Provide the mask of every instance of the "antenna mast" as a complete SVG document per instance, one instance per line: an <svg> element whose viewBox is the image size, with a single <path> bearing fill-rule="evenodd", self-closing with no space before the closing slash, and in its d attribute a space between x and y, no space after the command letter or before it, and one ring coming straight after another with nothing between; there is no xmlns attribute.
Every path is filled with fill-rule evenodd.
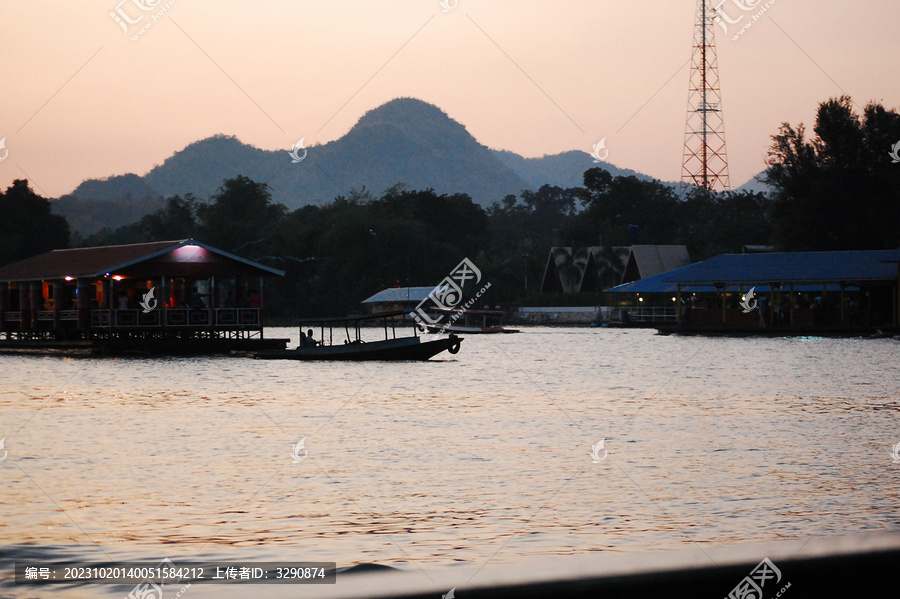
<svg viewBox="0 0 900 599"><path fill-rule="evenodd" d="M726 150L714 26L714 11L707 6L707 0L698 0L696 21L693 44L685 139L683 154L682 185L692 184L711 190L726 190L730 188Z"/></svg>

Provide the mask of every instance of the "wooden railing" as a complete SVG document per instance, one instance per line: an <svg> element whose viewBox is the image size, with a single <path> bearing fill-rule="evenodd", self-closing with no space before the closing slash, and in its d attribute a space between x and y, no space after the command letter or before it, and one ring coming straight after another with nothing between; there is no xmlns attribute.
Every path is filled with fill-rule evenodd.
<svg viewBox="0 0 900 599"><path fill-rule="evenodd" d="M196 309L175 308L171 309L157 309L145 314L142 310L91 310L91 328L179 327L257 327L261 325L260 309L254 308L224 309Z"/></svg>
<svg viewBox="0 0 900 599"><path fill-rule="evenodd" d="M676 307L635 307L633 308L621 308L621 312L627 312L629 317L632 322L675 322L677 318Z"/></svg>
<svg viewBox="0 0 900 599"><path fill-rule="evenodd" d="M638 306L636 307L600 307L598 315L601 321L606 322L634 322L639 323L676 322L677 318L676 307L650 307Z"/></svg>

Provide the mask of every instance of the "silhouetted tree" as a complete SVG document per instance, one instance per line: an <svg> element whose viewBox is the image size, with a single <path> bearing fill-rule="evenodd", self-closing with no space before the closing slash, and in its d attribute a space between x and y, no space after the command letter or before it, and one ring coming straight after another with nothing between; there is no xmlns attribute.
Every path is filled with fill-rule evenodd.
<svg viewBox="0 0 900 599"><path fill-rule="evenodd" d="M15 180L5 193L0 193L0 264L10 263L51 250L67 247L69 242L69 225L64 217L51 214L50 202L37 194L29 187L27 180Z"/></svg>
<svg viewBox="0 0 900 599"><path fill-rule="evenodd" d="M803 124L795 128L784 122L773 139L768 158L767 182L777 190L772 208L774 239L780 250L833 250L894 248L900 246L900 168L892 162L889 152L900 139L900 114L873 103L868 105L861 116L854 112L851 98L844 96L821 103L818 109L813 139L807 141Z"/></svg>
<svg viewBox="0 0 900 599"><path fill-rule="evenodd" d="M606 170L594 168L584 172L585 188L582 192L585 209L572 218L564 230L562 235L567 245L585 246L594 245L632 245L635 241L629 234L629 225L639 226L641 243L658 244L680 243L682 236L682 210L676 193L671 187L657 181L643 181L633 176L613 178Z"/></svg>
<svg viewBox="0 0 900 599"><path fill-rule="evenodd" d="M360 301L382 289L389 287L437 285L464 257L473 258L486 243L487 215L464 194L438 195L431 189L418 191L395 185L377 199L364 189L319 207L305 207L288 214L273 231L271 252L283 261L275 266L286 270L286 280L274 284L285 288L294 298L293 308L303 314L333 315L358 310Z"/></svg>
<svg viewBox="0 0 900 599"><path fill-rule="evenodd" d="M750 191L735 192L731 191L717 193L700 187L695 187L688 192L682 207L684 214L683 242L695 260L706 259L722 253L741 253L743 245L768 244L771 240L771 226L768 217L771 202L764 194Z"/></svg>
<svg viewBox="0 0 900 599"><path fill-rule="evenodd" d="M413 221L424 225L433 241L458 249L464 254L473 256L486 244L487 226L487 215L483 208L473 202L467 194L438 195L433 189L410 191L395 187L388 190L381 199L372 202L372 214L377 218L386 218ZM454 266L461 257L449 266Z"/></svg>
<svg viewBox="0 0 900 599"><path fill-rule="evenodd" d="M225 180L215 195L210 198L210 203L199 205L196 210L199 223L200 235L205 242L228 251L239 252L244 255L254 256L265 251L266 240L271 236L275 226L284 216L287 210L283 205L273 203L270 190L267 184L256 182L245 176L241 175L234 178Z"/></svg>
<svg viewBox="0 0 900 599"><path fill-rule="evenodd" d="M195 237L198 231L198 225L196 215L198 207L198 201L192 194L188 194L183 198L177 195L167 199L165 208L142 217L138 223L138 228L144 241L161 241L183 239Z"/></svg>

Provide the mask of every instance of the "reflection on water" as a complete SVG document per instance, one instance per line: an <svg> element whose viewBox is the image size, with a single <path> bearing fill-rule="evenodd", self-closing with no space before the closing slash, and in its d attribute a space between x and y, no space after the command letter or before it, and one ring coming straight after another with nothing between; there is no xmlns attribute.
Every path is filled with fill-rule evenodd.
<svg viewBox="0 0 900 599"><path fill-rule="evenodd" d="M888 453L900 437L897 421L900 343L891 340L773 339L711 339L655 336L651 331L534 328L517 335L467 337L458 356L443 355L427 363L304 363L227 358L81 359L0 356L0 435L9 454L0 465L4 483L0 499L0 560L31 554L81 560L223 557L325 560L344 566L366 562L437 570L461 562L503 564L525 557L602 551L645 551L697 543L720 543L898 529L898 471ZM591 446L605 438L606 460L592 464ZM308 456L297 463L291 456L292 446L304 438ZM294 330L274 329L267 336L294 336Z"/></svg>

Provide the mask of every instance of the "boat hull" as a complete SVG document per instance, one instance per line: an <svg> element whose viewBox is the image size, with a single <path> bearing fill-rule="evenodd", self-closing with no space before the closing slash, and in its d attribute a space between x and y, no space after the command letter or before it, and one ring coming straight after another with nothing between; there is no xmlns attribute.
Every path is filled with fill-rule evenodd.
<svg viewBox="0 0 900 599"><path fill-rule="evenodd" d="M291 350L258 351L252 355L259 359L284 359L310 361L424 361L446 350L454 354L458 351L462 339L454 335L448 338L427 341L423 341L418 337L409 337L379 341L326 346L301 347Z"/></svg>
<svg viewBox="0 0 900 599"><path fill-rule="evenodd" d="M436 326L428 326L429 332L438 333L486 334L513 333L518 333L519 329L507 329L501 326L486 326L482 327L474 326L464 326L450 325L445 328Z"/></svg>

